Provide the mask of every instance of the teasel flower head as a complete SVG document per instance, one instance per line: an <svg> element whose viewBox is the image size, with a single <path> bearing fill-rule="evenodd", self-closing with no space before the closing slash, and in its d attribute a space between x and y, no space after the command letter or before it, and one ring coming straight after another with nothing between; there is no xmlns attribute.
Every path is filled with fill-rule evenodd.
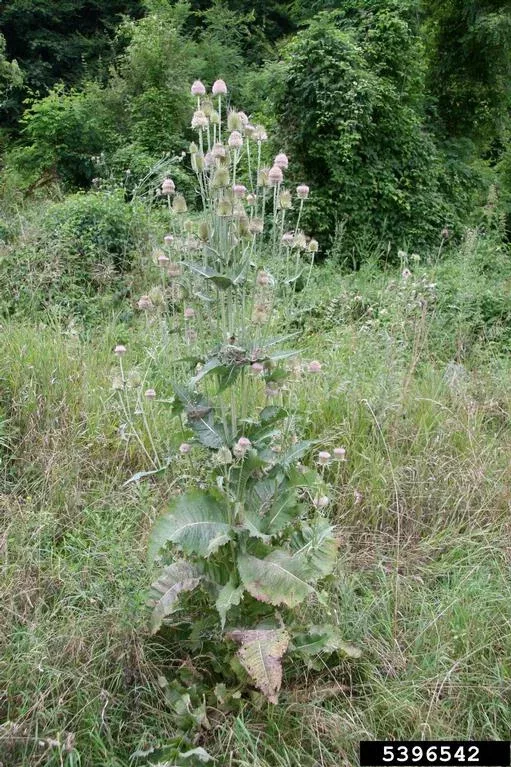
<svg viewBox="0 0 511 767"><path fill-rule="evenodd" d="M219 217L227 217L232 215L232 204L228 199L223 199L219 201L216 212Z"/></svg>
<svg viewBox="0 0 511 767"><path fill-rule="evenodd" d="M228 139L228 144L230 148L240 149L243 145L243 138L240 132L236 130L233 130Z"/></svg>
<svg viewBox="0 0 511 767"><path fill-rule="evenodd" d="M331 458L331 454L329 452L325 451L320 451L318 454L318 463L323 466L328 464Z"/></svg>
<svg viewBox="0 0 511 767"><path fill-rule="evenodd" d="M283 210L287 210L292 208L292 200L291 193L287 190L281 190L279 197L279 207Z"/></svg>
<svg viewBox="0 0 511 767"><path fill-rule="evenodd" d="M229 131L241 131L243 127L243 124L239 113L231 109L228 114L227 121L227 126Z"/></svg>
<svg viewBox="0 0 511 767"><path fill-rule="evenodd" d="M219 125L220 123L220 116L218 112L214 109L212 109L209 118L211 124L214 125Z"/></svg>
<svg viewBox="0 0 511 767"><path fill-rule="evenodd" d="M269 179L268 177L269 173L269 169L265 168L261 168L258 173L257 180L257 185L260 186L265 187L269 186Z"/></svg>
<svg viewBox="0 0 511 767"><path fill-rule="evenodd" d="M304 200L308 198L310 190L308 186L304 184L300 184L296 189L296 193L298 198L302 200Z"/></svg>
<svg viewBox="0 0 511 767"><path fill-rule="evenodd" d="M192 169L195 173L199 173L203 171L205 167L205 159L202 153L196 153L191 156L191 163Z"/></svg>
<svg viewBox="0 0 511 767"><path fill-rule="evenodd" d="M123 357L127 350L125 346L121 344L116 345L116 346L114 350L114 354L119 357Z"/></svg>
<svg viewBox="0 0 511 767"><path fill-rule="evenodd" d="M247 451L251 447L251 443L249 439L245 437L240 437L239 439L233 448L233 454L238 458L244 457Z"/></svg>
<svg viewBox="0 0 511 767"><path fill-rule="evenodd" d="M189 146L189 152L192 156L197 153L199 152L199 148L195 142L191 142Z"/></svg>
<svg viewBox="0 0 511 767"><path fill-rule="evenodd" d="M252 207L256 204L257 200L256 196L254 194L250 193L247 196L247 204Z"/></svg>
<svg viewBox="0 0 511 767"><path fill-rule="evenodd" d="M216 159L222 158L226 157L226 150L224 146L220 143L217 142L213 147L211 151L212 156Z"/></svg>
<svg viewBox="0 0 511 767"><path fill-rule="evenodd" d="M185 307L184 312L184 318L187 320L191 319L195 317L195 310L191 307Z"/></svg>
<svg viewBox="0 0 511 767"><path fill-rule="evenodd" d="M289 164L288 157L283 153L278 153L274 160L274 165L278 166L279 167L283 170L287 169Z"/></svg>
<svg viewBox="0 0 511 767"><path fill-rule="evenodd" d="M307 247L307 241L305 235L301 232L297 232L294 237L293 242L293 248L300 250L305 250Z"/></svg>
<svg viewBox="0 0 511 767"><path fill-rule="evenodd" d="M307 249L309 253L317 253L319 249L319 245L317 241L313 238L309 241Z"/></svg>
<svg viewBox="0 0 511 767"><path fill-rule="evenodd" d="M308 372L311 373L317 373L321 372L322 368L322 367L321 363L317 360L312 360L308 365Z"/></svg>
<svg viewBox="0 0 511 767"><path fill-rule="evenodd" d="M164 242L166 246L171 247L173 244L174 240L174 236L172 234L168 234L164 236Z"/></svg>
<svg viewBox="0 0 511 767"><path fill-rule="evenodd" d="M336 447L333 452L334 456L335 459L339 461L346 461L346 449L343 447Z"/></svg>
<svg viewBox="0 0 511 767"><path fill-rule="evenodd" d="M237 198L239 199L243 199L244 198L247 191L247 189L244 185L240 184L235 184L232 188L233 195Z"/></svg>
<svg viewBox="0 0 511 767"><path fill-rule="evenodd" d="M170 178L165 178L162 184L162 194L165 195L173 195L175 192L175 185L174 181Z"/></svg>
<svg viewBox="0 0 511 767"><path fill-rule="evenodd" d="M268 137L266 130L263 126L259 125L254 128L253 137L253 139L259 142L267 141Z"/></svg>
<svg viewBox="0 0 511 767"><path fill-rule="evenodd" d="M174 278L181 276L182 270L181 271L181 266L177 263L169 263L167 270L169 277Z"/></svg>
<svg viewBox="0 0 511 767"><path fill-rule="evenodd" d="M177 194L174 198L172 206L173 211L177 214L183 214L187 212L187 204L185 199L182 194Z"/></svg>
<svg viewBox="0 0 511 767"><path fill-rule="evenodd" d="M266 287L271 284L271 278L269 274L268 273L264 271L260 271L257 275L256 280L257 284L262 287Z"/></svg>
<svg viewBox="0 0 511 767"><path fill-rule="evenodd" d="M192 129L201 131L207 128L209 123L208 119L203 110L196 110L193 115L192 119L191 124Z"/></svg>
<svg viewBox="0 0 511 767"><path fill-rule="evenodd" d="M148 295L142 295L137 302L137 308L141 311L149 311L154 308L152 301Z"/></svg>
<svg viewBox="0 0 511 767"><path fill-rule="evenodd" d="M208 222L204 220L200 222L198 229L198 235L202 242L208 242L210 237L210 232Z"/></svg>
<svg viewBox="0 0 511 767"><path fill-rule="evenodd" d="M284 233L281 239L282 244L287 247L292 247L293 245L294 240L294 236L292 232L288 232Z"/></svg>
<svg viewBox="0 0 511 767"><path fill-rule="evenodd" d="M144 397L145 395L146 399L152 400L156 398L156 391L152 388L148 388L144 393Z"/></svg>
<svg viewBox="0 0 511 767"><path fill-rule="evenodd" d="M283 182L283 174L282 170L279 166L275 165L268 171L268 180L270 186L275 186Z"/></svg>
<svg viewBox="0 0 511 767"><path fill-rule="evenodd" d="M229 176L229 171L226 166L222 166L217 168L215 172L213 177L212 182L213 187L218 188L224 188L228 186L230 181Z"/></svg>
<svg viewBox="0 0 511 767"><path fill-rule="evenodd" d="M263 219L259 218L254 218L250 220L249 226L249 230L251 234L261 234L264 229L264 223Z"/></svg>
<svg viewBox="0 0 511 767"><path fill-rule="evenodd" d="M255 128L252 124L248 123L244 126L244 133L247 138L254 138Z"/></svg>
<svg viewBox="0 0 511 767"><path fill-rule="evenodd" d="M191 91L192 95L200 97L200 96L204 96L206 93L206 89L203 83L199 80L195 80L191 87Z"/></svg>
<svg viewBox="0 0 511 767"><path fill-rule="evenodd" d="M201 103L201 109L204 113L209 120L212 113L214 109L213 104L210 99L203 99Z"/></svg>
<svg viewBox="0 0 511 767"><path fill-rule="evenodd" d="M192 446L188 443L185 442L181 444L179 448L179 452L184 455L185 455L191 452Z"/></svg>
<svg viewBox="0 0 511 767"><path fill-rule="evenodd" d="M219 79L214 82L212 88L212 92L214 96L221 96L227 94L227 88L226 84L223 79Z"/></svg>

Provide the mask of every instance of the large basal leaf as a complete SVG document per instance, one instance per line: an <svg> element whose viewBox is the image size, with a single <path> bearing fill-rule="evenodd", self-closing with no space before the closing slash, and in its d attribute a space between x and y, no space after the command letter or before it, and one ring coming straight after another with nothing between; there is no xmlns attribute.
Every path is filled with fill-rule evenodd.
<svg viewBox="0 0 511 767"><path fill-rule="evenodd" d="M282 681L282 669L281 660L288 647L290 637L285 629L262 629L258 630L238 630L228 633L227 636L242 645L237 654L242 665L253 681L255 685L271 703L277 703Z"/></svg>
<svg viewBox="0 0 511 767"><path fill-rule="evenodd" d="M288 467L294 464L298 461L310 450L311 446L316 442L309 440L306 441L300 441L288 448L284 453L279 456L278 463L284 467Z"/></svg>
<svg viewBox="0 0 511 767"><path fill-rule="evenodd" d="M187 413L187 424L193 432L199 443L205 447L212 449L218 449L226 444L224 429L222 424L214 420L214 413L211 411L202 415L198 408Z"/></svg>
<svg viewBox="0 0 511 767"><path fill-rule="evenodd" d="M172 499L169 512L158 519L155 524L151 533L149 543L149 555L153 559L168 542L172 542L188 555L195 554L206 557L212 554L230 539L233 531L229 524L227 508L219 503L211 494L197 490L191 490Z"/></svg>
<svg viewBox="0 0 511 767"><path fill-rule="evenodd" d="M334 533L334 529L326 519L319 517L312 522L302 524L300 530L294 533L290 540L290 546L294 553L294 558L300 558L305 562L310 574L311 580L315 581L330 574L334 568L337 558L337 551L339 542Z"/></svg>
<svg viewBox="0 0 511 767"><path fill-rule="evenodd" d="M174 612L180 592L191 591L199 585L202 576L197 567L183 560L179 560L166 567L151 587L152 591L150 596L149 605L153 607L151 622L152 633L156 633L160 629L163 619Z"/></svg>
<svg viewBox="0 0 511 767"><path fill-rule="evenodd" d="M232 582L229 582L220 589L215 605L221 618L222 631L224 628L227 614L231 607L239 605L243 596L244 590L243 586L234 586Z"/></svg>
<svg viewBox="0 0 511 767"><path fill-rule="evenodd" d="M300 513L301 507L298 502L296 490L288 485L287 479L283 481L277 477L273 478L268 477L254 483L251 487L247 489L246 518L250 520L250 525L265 535L273 535L282 531Z"/></svg>
<svg viewBox="0 0 511 767"><path fill-rule="evenodd" d="M250 555L241 555L238 560L238 568L241 579L248 592L258 600L276 606L283 605L294 607L303 601L313 590L308 581L311 580L311 572L305 559L301 557L294 557L286 551L277 549L264 559L259 559Z"/></svg>

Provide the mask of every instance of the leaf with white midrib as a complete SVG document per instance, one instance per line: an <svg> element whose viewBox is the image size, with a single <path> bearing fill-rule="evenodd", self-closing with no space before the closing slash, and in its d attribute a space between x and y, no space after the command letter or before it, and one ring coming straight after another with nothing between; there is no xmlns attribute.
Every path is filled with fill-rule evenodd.
<svg viewBox="0 0 511 767"><path fill-rule="evenodd" d="M154 598L150 600L153 610L151 621L152 633L156 633L161 626L163 619L174 612L180 592L193 590L200 582L202 577L200 570L193 565L183 560L179 560L166 567L152 586Z"/></svg>
<svg viewBox="0 0 511 767"><path fill-rule="evenodd" d="M237 654L241 663L255 684L271 703L277 703L277 698L282 682L282 670L281 659L287 649L290 639L289 635L285 629L258 629L254 630L238 630L228 633L227 637L242 644Z"/></svg>
<svg viewBox="0 0 511 767"><path fill-rule="evenodd" d="M238 568L242 582L251 595L260 601L266 602L276 606L283 604L289 607L295 607L307 597L313 590L308 581L312 579L310 570L306 562L301 558L296 558L282 549L277 549L264 559L259 559L250 555L241 555L238 560Z"/></svg>

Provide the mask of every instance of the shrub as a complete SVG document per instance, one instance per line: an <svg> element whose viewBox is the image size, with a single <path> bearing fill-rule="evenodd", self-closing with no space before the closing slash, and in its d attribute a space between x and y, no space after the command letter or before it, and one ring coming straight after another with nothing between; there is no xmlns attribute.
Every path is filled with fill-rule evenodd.
<svg viewBox="0 0 511 767"><path fill-rule="evenodd" d="M377 238L400 243L407 240L414 245L437 239L442 226L457 224L457 215L443 188L448 180L442 171L441 156L423 125L424 75L421 64L422 48L419 36L395 8L382 6L354 19L342 12L321 13L289 43L285 51L285 65L276 106L280 127L291 157L298 162L303 176L312 182L316 190L309 212L317 224L324 240L328 241L338 221L345 220L345 236L347 245L368 231Z"/></svg>
<svg viewBox="0 0 511 767"><path fill-rule="evenodd" d="M0 267L2 273L0 303L3 313L25 312L30 313L51 309L66 317L81 315L89 318L102 308L113 307L126 293L128 286L125 277L131 265L133 252L146 246L147 235L144 214L137 206L125 204L120 194L89 193L70 196L63 202L54 204L47 208L38 220L32 222L26 234L6 245Z"/></svg>

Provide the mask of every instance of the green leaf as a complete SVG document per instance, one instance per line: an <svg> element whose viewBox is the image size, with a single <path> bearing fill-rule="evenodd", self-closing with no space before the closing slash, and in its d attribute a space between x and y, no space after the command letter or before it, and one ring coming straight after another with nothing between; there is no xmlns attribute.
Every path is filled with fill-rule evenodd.
<svg viewBox="0 0 511 767"><path fill-rule="evenodd" d="M226 444L224 429L222 424L214 419L214 413L211 411L204 416L199 415L195 415L195 410L192 417L192 413L188 413L187 424L194 434L199 443L205 447L212 449L218 449Z"/></svg>
<svg viewBox="0 0 511 767"><path fill-rule="evenodd" d="M195 554L205 557L209 556L230 539L233 531L228 521L228 509L219 503L211 494L197 490L191 490L173 499L170 504L170 511L155 522L149 541L149 554L152 559L168 542L172 542L188 555Z"/></svg>
<svg viewBox="0 0 511 767"><path fill-rule="evenodd" d="M244 590L243 586L235 587L232 582L227 582L220 590L215 604L220 616L222 629L223 630L225 626L226 616L231 607L239 605L243 596Z"/></svg>
<svg viewBox="0 0 511 767"><path fill-rule="evenodd" d="M280 455L278 462L281 466L288 467L300 460L310 449L316 442L311 440L307 440L305 441L300 441L293 445Z"/></svg>
<svg viewBox="0 0 511 767"><path fill-rule="evenodd" d="M288 647L290 637L285 629L260 629L258 630L238 630L228 633L227 637L241 644L237 655L243 667L247 672L256 686L271 703L277 703L282 681L282 669L281 660Z"/></svg>
<svg viewBox="0 0 511 767"><path fill-rule="evenodd" d="M225 289L234 285L234 283L232 279L215 271L212 267L203 266L199 264L187 262L186 265L190 270L206 279L207 280L213 282L218 288Z"/></svg>
<svg viewBox="0 0 511 767"><path fill-rule="evenodd" d="M176 610L176 605L180 592L191 591L200 583L202 576L198 568L183 560L179 560L166 567L152 586L152 592L149 603L153 608L151 619L152 634L160 629L163 619Z"/></svg>
<svg viewBox="0 0 511 767"><path fill-rule="evenodd" d="M238 560L238 568L241 579L245 587L253 597L259 600L276 606L283 605L294 607L301 603L313 590L308 582L311 574L305 559L299 556L295 557L283 550L277 549L264 559L259 559L249 555L241 555Z"/></svg>
<svg viewBox="0 0 511 767"><path fill-rule="evenodd" d="M171 462L170 459L166 461L165 465L157 469L146 471L140 471L136 473L126 481L123 483L122 487L126 487L135 482L136 483L145 478L152 476L156 476L164 473L168 468Z"/></svg>
<svg viewBox="0 0 511 767"><path fill-rule="evenodd" d="M355 658L360 658L362 654L360 649L344 641L341 631L338 627L328 624L316 626L311 626L307 631L294 636L292 650L303 658L312 657L321 654L327 655L336 652L340 652L348 657Z"/></svg>
<svg viewBox="0 0 511 767"><path fill-rule="evenodd" d="M293 534L290 540L290 546L294 552L294 558L299 557L306 563L310 573L311 580L315 581L330 574L334 569L337 558L338 540L335 536L334 529L325 518L319 517L309 524L302 524L300 530Z"/></svg>

